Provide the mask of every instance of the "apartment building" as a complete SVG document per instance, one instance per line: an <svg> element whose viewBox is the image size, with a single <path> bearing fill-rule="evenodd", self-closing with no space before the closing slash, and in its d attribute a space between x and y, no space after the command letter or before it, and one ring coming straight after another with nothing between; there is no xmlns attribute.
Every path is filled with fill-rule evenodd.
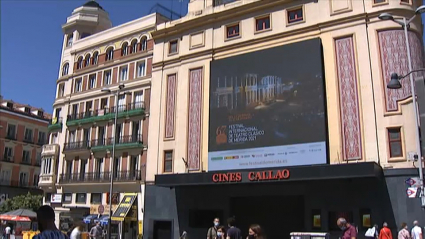
<svg viewBox="0 0 425 239"><path fill-rule="evenodd" d="M28 191L35 194L42 194L42 191L38 189L38 185L40 172L42 145L46 143L48 138L48 127L51 116L42 109L23 104L18 103L11 100L6 100L0 97L0 153L1 157L0 166L0 205L6 198L11 198L18 195L27 194Z"/></svg>
<svg viewBox="0 0 425 239"><path fill-rule="evenodd" d="M152 34L154 41L152 95L158 96L151 99L144 228L146 237L153 238L160 232L168 238L177 238L185 231L190 238L203 238L214 217L219 217L223 222L227 217L235 216L245 238L250 223L260 223L269 238L289 238L289 232L310 231L326 231L336 238L341 234L335 219L343 217L359 226L359 234L363 233L375 223L387 222L395 233L400 222L425 221L419 198L407 199L405 180L410 177L417 177L418 163L411 160L416 151L415 120L409 80L402 80L402 89L396 90L387 88L391 73L408 74L407 51L404 33L400 25L390 20L379 20L378 15L389 12L395 18L412 17L423 1L409 0L341 0L337 1L247 0L212 1L191 0L188 7L188 14L180 19L160 24ZM409 37L413 68L419 69L424 67L421 18L417 16L410 24ZM416 80L424 79L420 73L414 75Z"/></svg>
<svg viewBox="0 0 425 239"><path fill-rule="evenodd" d="M96 1L91 1L75 9L62 26L64 37L59 74L56 82L57 88L52 124L48 126L51 134L48 144L43 147L42 156L42 168L39 185L45 192L45 202L53 206L57 215L57 225L63 230L67 230L76 222L85 222L90 226L96 219L107 225L110 203L114 211L125 212L124 215L113 216L113 235L117 234L119 225L127 238L140 234L137 225L143 222L143 212L144 186L147 157L147 142L149 122L150 88L152 71L153 41L149 33L167 19L156 13L113 27L107 12ZM112 177L114 181L113 201L109 203L109 183ZM129 206L121 210L119 203L124 200ZM115 158L113 158L113 144L115 144ZM117 125L113 124L117 112ZM128 214L131 208L136 210Z"/></svg>

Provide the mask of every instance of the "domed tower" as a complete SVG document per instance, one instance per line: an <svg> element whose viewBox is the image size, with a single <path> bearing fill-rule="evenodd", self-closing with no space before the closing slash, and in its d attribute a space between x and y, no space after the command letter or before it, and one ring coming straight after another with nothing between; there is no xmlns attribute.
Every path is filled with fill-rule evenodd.
<svg viewBox="0 0 425 239"><path fill-rule="evenodd" d="M65 37L64 48L72 46L72 43L75 41L110 28L113 26L110 20L107 12L95 1L88 1L83 5L75 9L72 13L72 15L67 18L67 21L62 27Z"/></svg>

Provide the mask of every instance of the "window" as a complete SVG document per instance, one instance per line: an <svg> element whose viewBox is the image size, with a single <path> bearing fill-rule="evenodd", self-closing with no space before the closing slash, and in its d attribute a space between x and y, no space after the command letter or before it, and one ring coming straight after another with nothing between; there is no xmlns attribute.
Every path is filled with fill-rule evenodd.
<svg viewBox="0 0 425 239"><path fill-rule="evenodd" d="M124 43L121 48L121 56L125 56L128 55L128 43Z"/></svg>
<svg viewBox="0 0 425 239"><path fill-rule="evenodd" d="M90 33L83 32L80 37L80 39L86 38L87 37L91 35Z"/></svg>
<svg viewBox="0 0 425 239"><path fill-rule="evenodd" d="M401 0L402 3L405 3L410 4L410 0Z"/></svg>
<svg viewBox="0 0 425 239"><path fill-rule="evenodd" d="M39 131L38 134L38 144L44 145L43 144L45 143L46 139L46 133L44 132Z"/></svg>
<svg viewBox="0 0 425 239"><path fill-rule="evenodd" d="M96 74L91 74L93 75L89 75L89 89L97 88L96 87Z"/></svg>
<svg viewBox="0 0 425 239"><path fill-rule="evenodd" d="M392 128L388 129L388 134L389 144L390 156L391 158L398 157L402 157L403 155L402 143L401 136L401 128Z"/></svg>
<svg viewBox="0 0 425 239"><path fill-rule="evenodd" d="M114 51L112 47L111 47L107 49L106 54L106 61L114 60L113 59L113 57Z"/></svg>
<svg viewBox="0 0 425 239"><path fill-rule="evenodd" d="M2 169L0 172L0 182L3 182L10 183L11 173L11 171L9 170Z"/></svg>
<svg viewBox="0 0 425 239"><path fill-rule="evenodd" d="M388 1L386 0L374 0L374 4L386 3Z"/></svg>
<svg viewBox="0 0 425 239"><path fill-rule="evenodd" d="M237 24L235 25L227 26L226 29L226 35L227 39L234 38L240 36L240 33L239 24Z"/></svg>
<svg viewBox="0 0 425 239"><path fill-rule="evenodd" d="M256 21L256 31L261 31L266 30L271 28L270 20L270 16L266 16L266 17L257 18Z"/></svg>
<svg viewBox="0 0 425 239"><path fill-rule="evenodd" d="M83 62L83 57L82 56L78 58L77 65L77 69L82 69L83 68L84 60Z"/></svg>
<svg viewBox="0 0 425 239"><path fill-rule="evenodd" d="M90 55L87 55L84 61L84 65L85 67L90 66L90 62L91 60Z"/></svg>
<svg viewBox="0 0 425 239"><path fill-rule="evenodd" d="M129 53L136 53L137 51L137 40L133 40L131 43L131 52Z"/></svg>
<svg viewBox="0 0 425 239"><path fill-rule="evenodd" d="M32 129L30 129L26 128L25 131L24 137L24 141L31 142L32 142L33 137L33 133Z"/></svg>
<svg viewBox="0 0 425 239"><path fill-rule="evenodd" d="M93 54L92 61L93 65L97 65L98 63L98 56L99 56L98 52L96 52Z"/></svg>
<svg viewBox="0 0 425 239"><path fill-rule="evenodd" d="M30 155L30 151L24 150L23 149L22 162L27 164L31 163Z"/></svg>
<svg viewBox="0 0 425 239"><path fill-rule="evenodd" d="M74 130L70 131L69 132L69 142L71 143L76 141L76 131Z"/></svg>
<svg viewBox="0 0 425 239"><path fill-rule="evenodd" d="M137 63L137 77L141 77L145 76L146 72L146 66L145 61L140 61L142 62Z"/></svg>
<svg viewBox="0 0 425 239"><path fill-rule="evenodd" d="M141 39L141 51L146 51L147 49L147 39L148 38L144 37Z"/></svg>
<svg viewBox="0 0 425 239"><path fill-rule="evenodd" d="M24 109L25 113L29 113L27 114L31 113L31 109L29 107L25 107Z"/></svg>
<svg viewBox="0 0 425 239"><path fill-rule="evenodd" d="M36 152L36 166L41 166L42 160L41 152Z"/></svg>
<svg viewBox="0 0 425 239"><path fill-rule="evenodd" d="M101 204L102 202L102 193L91 193L91 198L90 202L93 204Z"/></svg>
<svg viewBox="0 0 425 239"><path fill-rule="evenodd" d="M104 72L103 85L110 85L112 82L111 83L112 79L112 72L111 70L107 70L105 71Z"/></svg>
<svg viewBox="0 0 425 239"><path fill-rule="evenodd" d="M67 37L67 45L65 46L69 47L72 46L73 40L73 34L69 34Z"/></svg>
<svg viewBox="0 0 425 239"><path fill-rule="evenodd" d="M143 106L143 91L138 91L140 92L135 92L134 95L135 108L142 108Z"/></svg>
<svg viewBox="0 0 425 239"><path fill-rule="evenodd" d="M65 84L61 83L63 84L59 84L58 91L58 97L63 97L65 93Z"/></svg>
<svg viewBox="0 0 425 239"><path fill-rule="evenodd" d="M86 201L86 194L84 193L76 193L76 203L84 203L85 205Z"/></svg>
<svg viewBox="0 0 425 239"><path fill-rule="evenodd" d="M37 116L42 117L44 116L44 112L39 110L37 112Z"/></svg>
<svg viewBox="0 0 425 239"><path fill-rule="evenodd" d="M25 172L21 172L19 175L19 186L28 186L28 180L29 182L28 173Z"/></svg>
<svg viewBox="0 0 425 239"><path fill-rule="evenodd" d="M39 175L35 174L33 176L33 186L38 186L39 180Z"/></svg>
<svg viewBox="0 0 425 239"><path fill-rule="evenodd" d="M47 174L47 175L52 173L51 169L52 165L52 158L44 158L43 160L41 174L44 175L42 174Z"/></svg>
<svg viewBox="0 0 425 239"><path fill-rule="evenodd" d="M214 6L218 6L221 5L226 4L237 1L238 0L214 0Z"/></svg>
<svg viewBox="0 0 425 239"><path fill-rule="evenodd" d="M301 7L298 8L290 10L287 11L288 23L291 23L300 22L304 20L303 15L303 8Z"/></svg>
<svg viewBox="0 0 425 239"><path fill-rule="evenodd" d="M13 148L9 147L5 147L4 150L4 160L7 161L12 162L13 160Z"/></svg>
<svg viewBox="0 0 425 239"><path fill-rule="evenodd" d="M69 63L65 63L63 66L62 71L62 76L68 75L69 67Z"/></svg>
<svg viewBox="0 0 425 239"><path fill-rule="evenodd" d="M164 172L172 172L173 168L173 151L169 150L171 151L165 151L164 154Z"/></svg>
<svg viewBox="0 0 425 239"><path fill-rule="evenodd" d="M7 135L5 136L9 139L15 140L16 138L16 126L12 124L8 124L7 131Z"/></svg>
<svg viewBox="0 0 425 239"><path fill-rule="evenodd" d="M128 74L128 67L126 66L122 66L120 69L120 81L124 81L127 80Z"/></svg>
<svg viewBox="0 0 425 239"><path fill-rule="evenodd" d="M13 109L13 103L11 102L7 102L6 107L10 109Z"/></svg>
<svg viewBox="0 0 425 239"><path fill-rule="evenodd" d="M72 193L64 193L63 196L63 203L71 203L72 201Z"/></svg>
<svg viewBox="0 0 425 239"><path fill-rule="evenodd" d="M81 92L82 90L82 79L76 79L75 81L75 85L74 92Z"/></svg>
<svg viewBox="0 0 425 239"><path fill-rule="evenodd" d="M101 104L100 105L101 109L106 109L108 106L108 98L102 98L101 100Z"/></svg>
<svg viewBox="0 0 425 239"><path fill-rule="evenodd" d="M169 54L174 54L178 52L178 40L173 40L169 42Z"/></svg>

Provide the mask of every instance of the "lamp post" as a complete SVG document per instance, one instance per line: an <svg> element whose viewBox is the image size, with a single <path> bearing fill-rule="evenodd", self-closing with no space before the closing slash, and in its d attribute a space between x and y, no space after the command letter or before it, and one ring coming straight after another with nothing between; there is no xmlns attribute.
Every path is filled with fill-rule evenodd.
<svg viewBox="0 0 425 239"><path fill-rule="evenodd" d="M108 230L108 239L111 239L111 227L112 219L111 221L112 215L112 204L113 184L113 179L114 165L113 161L115 160L115 156L116 136L117 121L118 115L118 110L119 96L122 90L123 90L125 86L122 82L114 93L115 97L115 113L113 131L112 155L112 157L110 157L110 176L109 203L109 209ZM108 93L112 93L111 89L105 88L104 88L100 91Z"/></svg>
<svg viewBox="0 0 425 239"><path fill-rule="evenodd" d="M412 98L412 104L414 108L414 114L416 143L416 147L417 155L419 163L419 176L421 183L420 189L421 201L421 206L425 208L425 197L423 194L424 185L423 187L423 170L421 148L419 130L419 116L417 104L416 99L415 86L415 82L412 73L416 72L421 70L413 70L411 57L410 50L410 46L408 34L408 28L410 27L410 23L414 20L416 16L425 13L425 4L416 9L415 14L410 18L402 17L402 20L397 19L392 15L388 13L382 13L377 17L381 20L390 20L402 26L404 32L405 38L405 42L407 54L409 73L404 76L400 77L395 73L391 74L391 79L387 86L390 89L398 89L402 87L399 80L404 78L410 75L410 79Z"/></svg>

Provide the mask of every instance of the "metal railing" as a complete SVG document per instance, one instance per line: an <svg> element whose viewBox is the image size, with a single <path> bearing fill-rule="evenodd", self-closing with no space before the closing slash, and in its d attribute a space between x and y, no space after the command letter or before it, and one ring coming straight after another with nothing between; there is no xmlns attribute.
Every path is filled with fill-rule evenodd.
<svg viewBox="0 0 425 239"><path fill-rule="evenodd" d="M90 147L90 141L78 141L74 142L68 142L64 144L64 151L80 150L89 149Z"/></svg>
<svg viewBox="0 0 425 239"><path fill-rule="evenodd" d="M23 158L22 159L20 163L21 164L27 165L31 165L31 159L27 160Z"/></svg>
<svg viewBox="0 0 425 239"><path fill-rule="evenodd" d="M11 140L16 140L17 138L15 133L11 134L7 134L5 138Z"/></svg>
<svg viewBox="0 0 425 239"><path fill-rule="evenodd" d="M107 108L95 110L89 110L84 112L78 113L73 113L67 116L67 120L69 121L83 119L98 116L100 116L115 112L116 108L118 108L118 112L125 112L136 109L144 109L145 107L144 103L142 100L141 102L137 102L126 104L120 105L117 107L115 106Z"/></svg>
<svg viewBox="0 0 425 239"><path fill-rule="evenodd" d="M12 156L4 156L2 159L3 162L14 162L14 157Z"/></svg>
<svg viewBox="0 0 425 239"><path fill-rule="evenodd" d="M137 143L142 143L142 137L141 133L140 135L135 134L137 135L132 135L122 136L116 139L115 143L118 145L120 144ZM91 147L108 146L114 145L113 144L115 138L113 137L110 138L102 139L91 140Z"/></svg>
<svg viewBox="0 0 425 239"><path fill-rule="evenodd" d="M92 172L88 173L83 173L61 174L58 181L61 183L94 182L104 182L106 183L110 181L111 173L109 172ZM118 171L113 174L114 181L140 181L145 178L142 174L142 170L130 170L128 171Z"/></svg>

